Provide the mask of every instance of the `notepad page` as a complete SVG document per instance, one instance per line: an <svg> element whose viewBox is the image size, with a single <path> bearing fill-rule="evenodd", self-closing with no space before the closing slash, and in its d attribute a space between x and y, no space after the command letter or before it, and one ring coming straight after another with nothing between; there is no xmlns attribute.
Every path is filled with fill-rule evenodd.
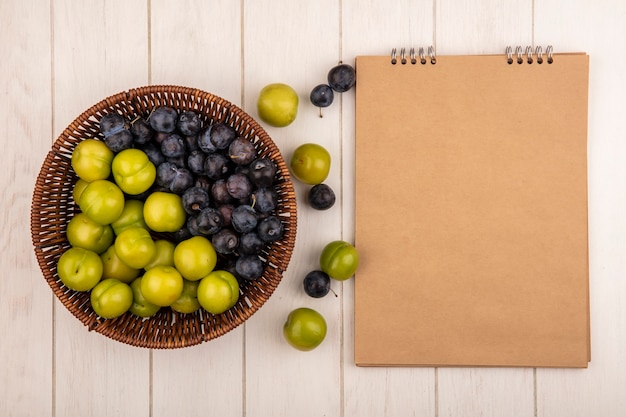
<svg viewBox="0 0 626 417"><path fill-rule="evenodd" d="M587 217L587 118L588 56L584 54L556 54L553 64L508 64L505 56L438 56L435 64L391 65L389 57L358 57L356 101L356 198L355 243L363 259L355 278L355 362L362 366L492 366L587 367L589 357L588 244Z"/></svg>

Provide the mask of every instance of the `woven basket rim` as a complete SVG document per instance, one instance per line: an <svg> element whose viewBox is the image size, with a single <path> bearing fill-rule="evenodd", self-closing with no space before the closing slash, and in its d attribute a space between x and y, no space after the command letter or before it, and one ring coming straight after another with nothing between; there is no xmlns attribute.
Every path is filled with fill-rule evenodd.
<svg viewBox="0 0 626 417"><path fill-rule="evenodd" d="M241 108L226 99L197 88L166 84L141 86L111 95L93 105L78 115L58 136L45 156L36 180L32 196L30 219L31 236L36 258L45 279L57 299L86 327L111 339L134 346L157 349L169 349L193 346L219 337L238 327L254 314L273 294L290 262L294 247L297 227L297 207L294 189L289 170L281 152L262 126ZM176 313L166 306L150 319L143 319L128 312L115 319L103 319L97 316L91 307L88 294L72 291L61 283L56 270L56 262L63 251L69 247L64 231L68 219L79 211L71 199L71 190L76 179L69 162L73 148L78 142L89 137L102 138L96 123L104 113L114 111L127 116L147 116L151 110L160 105L168 105L178 110L193 110L198 112L207 124L222 120L234 127L238 134L253 141L260 156L270 157L277 165L277 181L275 185L280 198L276 212L285 225L285 234L282 239L271 244L263 255L267 267L258 281L243 283L239 301L235 307L220 315L213 315L201 309L191 314Z"/></svg>

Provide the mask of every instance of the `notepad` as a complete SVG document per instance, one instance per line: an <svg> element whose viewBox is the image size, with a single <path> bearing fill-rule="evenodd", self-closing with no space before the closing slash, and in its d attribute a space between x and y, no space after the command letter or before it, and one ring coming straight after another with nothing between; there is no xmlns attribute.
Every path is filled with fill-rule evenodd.
<svg viewBox="0 0 626 417"><path fill-rule="evenodd" d="M587 129L589 56L584 53L543 54L537 49L528 54L453 56L429 56L411 60L404 56L357 56L355 164L355 243L362 260L355 276L354 321L355 361L358 366L432 366L587 367L590 359L587 179Z"/></svg>

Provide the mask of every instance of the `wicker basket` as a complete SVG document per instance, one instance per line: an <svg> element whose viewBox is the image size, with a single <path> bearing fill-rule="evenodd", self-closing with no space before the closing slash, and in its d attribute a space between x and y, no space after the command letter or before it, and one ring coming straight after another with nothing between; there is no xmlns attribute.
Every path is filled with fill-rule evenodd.
<svg viewBox="0 0 626 417"><path fill-rule="evenodd" d="M287 166L279 150L262 127L240 108L217 96L197 89L175 86L148 86L134 89L111 96L91 107L72 122L56 140L44 161L36 181L31 209L31 234L37 261L48 284L62 304L91 331L95 331L115 340L138 347L167 349L191 346L219 337L240 325L257 311L272 295L289 263L295 242L297 218L295 194ZM263 276L255 281L242 283L239 302L224 314L214 315L201 309L191 314L181 314L164 307L153 317L146 319L127 313L115 319L105 320L96 315L91 306L88 292L75 292L64 286L57 275L56 265L60 256L69 246L65 233L67 222L79 210L72 199L73 186L77 179L70 163L72 150L80 141L92 137L103 139L97 122L104 114L115 111L131 119L137 116L147 117L153 108L165 105L181 110L192 110L201 115L204 125L220 121L230 124L240 135L253 141L260 156L271 158L278 166L276 188L279 198L277 213L283 221L285 233L282 239L271 244L263 255L267 261Z"/></svg>

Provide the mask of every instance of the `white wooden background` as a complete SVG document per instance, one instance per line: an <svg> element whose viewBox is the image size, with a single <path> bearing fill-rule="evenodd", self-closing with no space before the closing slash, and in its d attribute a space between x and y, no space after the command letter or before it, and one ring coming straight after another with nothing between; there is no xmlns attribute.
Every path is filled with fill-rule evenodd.
<svg viewBox="0 0 626 417"><path fill-rule="evenodd" d="M619 417L626 415L626 140L623 128L626 94L626 2L622 0L238 0L0 0L0 166L3 192L0 201L0 416L251 416L396 417L400 416ZM592 362L587 370L458 368L356 368L353 363L353 283L333 284L337 295L314 301L301 292L302 275L315 267L320 247L334 238L353 239L353 190L354 92L344 93L320 118L308 99L310 88L324 81L328 70L340 60L351 63L358 54L388 54L392 47L434 45L438 54L502 53L507 45L554 45L555 52L586 51L591 56L589 132L589 201ZM88 331L56 301L38 269L30 241L29 216L34 179L53 140L80 112L107 96L139 85L167 83L199 87L235 102L256 118L256 95L265 84L278 81L290 84L301 94L299 119L286 128L267 130L287 157L297 145L309 140L325 145L334 156L328 183L338 192L338 204L327 212L316 212L299 203L298 239L290 268L271 300L245 324L221 339L183 350L150 351L124 345ZM315 351L304 353L293 350L282 340L281 327L288 311L297 306L315 307L329 320L327 340ZM305 188L297 184L298 197L303 198Z"/></svg>

